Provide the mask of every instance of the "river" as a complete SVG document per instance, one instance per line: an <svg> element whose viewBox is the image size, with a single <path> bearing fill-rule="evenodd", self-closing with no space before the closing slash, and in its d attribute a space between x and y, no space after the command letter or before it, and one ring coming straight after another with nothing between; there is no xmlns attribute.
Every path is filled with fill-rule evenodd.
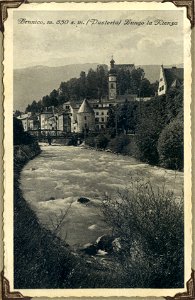
<svg viewBox="0 0 195 300"><path fill-rule="evenodd" d="M121 190L130 186L130 182L138 177L148 179L156 186L160 186L165 180L167 189L174 190L177 195L180 195L183 187L183 173L151 166L139 162L133 158L127 156L117 155L111 153L79 148L81 147L50 145L43 145L41 154L29 162L23 169L21 174L20 185L25 199L30 205L35 212L41 224L51 230L55 230L58 235L75 249L83 246L88 243L93 243L100 236L110 232L110 229L104 221L100 208L101 200L107 195L114 195L117 190ZM87 204L83 204L76 201L81 197L85 197L90 200ZM58 224L60 225L57 231Z"/></svg>

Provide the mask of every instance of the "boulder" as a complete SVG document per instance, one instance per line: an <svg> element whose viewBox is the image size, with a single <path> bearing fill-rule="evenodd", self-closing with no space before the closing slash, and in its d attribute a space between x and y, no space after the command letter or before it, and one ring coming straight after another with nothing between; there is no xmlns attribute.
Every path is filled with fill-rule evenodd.
<svg viewBox="0 0 195 300"><path fill-rule="evenodd" d="M97 249L96 245L90 244L91 243L84 245L84 247L80 250L82 251L89 255L96 255L98 250Z"/></svg>
<svg viewBox="0 0 195 300"><path fill-rule="evenodd" d="M108 252L108 253L113 251L113 245L112 243L115 238L112 236L108 235L104 235L100 237L96 240L97 249L99 250L99 249L104 251Z"/></svg>
<svg viewBox="0 0 195 300"><path fill-rule="evenodd" d="M84 204L89 202L90 200L89 199L84 197L80 197L77 201L80 203Z"/></svg>

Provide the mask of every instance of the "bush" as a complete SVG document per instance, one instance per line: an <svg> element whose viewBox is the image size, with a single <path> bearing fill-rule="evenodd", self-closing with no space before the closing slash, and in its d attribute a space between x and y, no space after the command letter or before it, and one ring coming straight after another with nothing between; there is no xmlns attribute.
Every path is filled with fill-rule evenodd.
<svg viewBox="0 0 195 300"><path fill-rule="evenodd" d="M120 192L111 198L107 197L102 204L102 208L105 220L112 228L114 236L120 238L122 247L118 259L123 266L123 273L125 285L129 286L151 288L170 288L183 287L184 265L184 230L183 203L183 195L179 200L172 192L166 191L165 187L154 189L150 183L138 181L132 183L131 189Z"/></svg>
<svg viewBox="0 0 195 300"><path fill-rule="evenodd" d="M182 170L183 168L183 156L184 152L183 133L183 122L176 119L166 126L162 131L159 138L158 143L158 151L159 155L160 163L163 167Z"/></svg>
<svg viewBox="0 0 195 300"><path fill-rule="evenodd" d="M93 147L95 147L96 143L95 141L95 137L94 136L90 136L86 138L85 142L88 146Z"/></svg>
<svg viewBox="0 0 195 300"><path fill-rule="evenodd" d="M130 139L129 136L122 134L118 136L117 136L109 142L108 147L110 149L114 152L119 153L123 153L124 148L130 143Z"/></svg>
<svg viewBox="0 0 195 300"><path fill-rule="evenodd" d="M101 134L97 136L96 139L96 144L97 148L104 149L107 147L109 140L108 136L104 135L105 134Z"/></svg>

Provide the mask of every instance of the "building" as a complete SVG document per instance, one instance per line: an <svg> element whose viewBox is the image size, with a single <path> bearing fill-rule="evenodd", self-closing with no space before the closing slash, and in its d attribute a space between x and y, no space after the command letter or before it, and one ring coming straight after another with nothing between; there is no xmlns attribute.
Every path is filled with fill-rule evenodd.
<svg viewBox="0 0 195 300"><path fill-rule="evenodd" d="M48 119L51 117L53 117L53 112L51 112L45 111L47 112L42 112L39 114L40 128L41 130L52 129L50 128L49 128L51 123L49 123Z"/></svg>
<svg viewBox="0 0 195 300"><path fill-rule="evenodd" d="M32 116L31 112L27 112L29 113L22 114L16 118L20 120L21 120L23 127L24 131L28 131L30 128L30 122L29 122L30 120L31 114Z"/></svg>
<svg viewBox="0 0 195 300"><path fill-rule="evenodd" d="M118 69L123 68L126 70L132 71L135 67L133 64L129 65L116 65L113 57L110 62L110 69L108 73L108 96L104 98L100 99L95 99L71 101L64 103L63 108L66 113L70 115L70 132L83 132L85 129L93 131L101 131L105 129L108 120L109 108L118 104L119 105L123 104L126 100L131 101L136 99L137 95L126 94L124 95L117 95L117 70L116 66L118 66Z"/></svg>
<svg viewBox="0 0 195 300"><path fill-rule="evenodd" d="M30 120L28 116L23 116L22 122L25 130L41 130L43 134L49 131L53 131L54 134L75 132L76 133L88 131L100 131L105 130L109 115L109 111L110 107L117 105L122 105L126 101L133 101L138 100L137 95L128 94L128 90L124 95L117 94L117 71L122 69L126 71L132 72L135 68L134 64L120 64L116 65L113 57L110 62L110 68L108 72L106 65L99 65L97 68L103 67L107 73L108 79L108 94L106 97L99 99L79 99L75 101L71 100L63 104L63 107L50 107L52 108L49 112L49 107L46 111L39 113L38 118L39 124L34 121L36 120Z"/></svg>
<svg viewBox="0 0 195 300"><path fill-rule="evenodd" d="M184 78L183 75L184 75L183 68L171 67L173 68L164 68L162 64L160 70L159 86L158 89L158 96L166 94L167 92L170 88L179 87L184 84L183 83Z"/></svg>
<svg viewBox="0 0 195 300"><path fill-rule="evenodd" d="M71 132L71 119L69 114L65 112L61 112L60 114L59 112L58 119L58 130L62 132L67 133Z"/></svg>
<svg viewBox="0 0 195 300"><path fill-rule="evenodd" d="M81 105L77 113L77 132L94 131L95 129L95 113L94 111L87 100L85 98Z"/></svg>
<svg viewBox="0 0 195 300"><path fill-rule="evenodd" d="M110 68L108 82L109 88L108 86L109 90L109 100L113 100L116 99L117 95L117 85L116 87L117 81L117 75L115 67L115 62L113 58L112 59L110 62Z"/></svg>
<svg viewBox="0 0 195 300"><path fill-rule="evenodd" d="M29 119L29 130L33 130L31 131L35 130L39 130L40 126L40 123L38 119L38 116L34 115L35 116L31 116Z"/></svg>
<svg viewBox="0 0 195 300"><path fill-rule="evenodd" d="M135 65L133 64L116 64L115 67L117 71L120 70L129 71L131 73L134 69L135 71Z"/></svg>

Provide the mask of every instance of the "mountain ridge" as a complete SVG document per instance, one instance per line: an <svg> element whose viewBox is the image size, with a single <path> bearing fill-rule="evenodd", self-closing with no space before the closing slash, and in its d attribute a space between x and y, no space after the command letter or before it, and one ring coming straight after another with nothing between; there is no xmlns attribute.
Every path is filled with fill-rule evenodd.
<svg viewBox="0 0 195 300"><path fill-rule="evenodd" d="M46 66L40 65L18 69L14 69L13 74L14 83L13 87L14 101L14 110L24 111L28 104L31 104L33 100L38 101L44 96L50 93L53 89L58 89L61 82L66 81L72 78L78 78L81 71L88 72L89 68L96 69L99 63L87 63L83 64L72 64L61 66L53 67L55 66ZM136 65L136 68L139 67L143 68L145 73L145 77L150 80L151 83L159 79L160 65ZM176 65L179 67L180 65Z"/></svg>

